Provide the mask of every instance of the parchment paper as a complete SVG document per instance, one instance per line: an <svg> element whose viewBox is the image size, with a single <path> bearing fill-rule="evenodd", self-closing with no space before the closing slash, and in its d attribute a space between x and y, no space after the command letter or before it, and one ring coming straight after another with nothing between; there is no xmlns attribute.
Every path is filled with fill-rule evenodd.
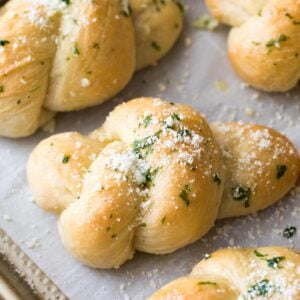
<svg viewBox="0 0 300 300"><path fill-rule="evenodd" d="M59 287L70 299L144 299L164 284L171 280L188 273L193 265L206 254L221 247L234 246L282 245L300 247L300 221L299 188L290 193L283 201L264 211L252 216L217 222L215 227L201 240L170 255L158 256L137 253L133 259L117 270L93 270L77 262L64 250L57 233L55 217L40 210L32 201L26 179L26 162L29 154L37 143L50 134L41 131L29 138L16 140L0 139L0 225L23 250ZM86 133L98 127L103 121L106 115L117 103L138 96L151 96L162 97L170 101L189 103L206 115L209 121L222 120L242 120L270 125L283 132L292 139L300 151L299 88L288 94L265 94L246 87L232 70L226 56L227 27L220 27L214 32L196 30L192 26L193 21L201 14L207 12L202 1L188 0L185 29L181 39L172 52L156 66L136 74L127 88L115 99L101 106L74 113L62 114L57 117L56 133L75 130ZM288 225L297 226L299 233L292 239L288 240L282 237L282 231Z"/></svg>

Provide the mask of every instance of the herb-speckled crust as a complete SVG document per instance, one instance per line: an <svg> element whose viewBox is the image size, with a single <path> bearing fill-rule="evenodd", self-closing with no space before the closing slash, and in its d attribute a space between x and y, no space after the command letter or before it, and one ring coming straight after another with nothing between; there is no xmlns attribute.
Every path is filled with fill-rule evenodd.
<svg viewBox="0 0 300 300"><path fill-rule="evenodd" d="M198 299L205 300L249 300L254 299L279 300L300 299L300 255L291 249L280 247L264 247L255 249L248 248L234 249L229 248L219 250L211 254L208 258L201 261L196 265L190 275L178 279L166 285L152 296L148 300L173 300L177 299L188 300L194 300Z"/></svg>
<svg viewBox="0 0 300 300"><path fill-rule="evenodd" d="M220 152L211 131L204 118L187 105L175 105L158 99L142 98L118 106L109 116L101 129L92 133L90 139L83 137L77 133L68 133L56 135L41 142L33 152L28 163L28 177L34 198L41 208L60 214L59 229L62 240L66 247L76 258L93 267L100 268L108 268L117 267L132 257L135 249L150 253L159 254L168 253L193 242L203 236L213 225L218 214L223 185L212 181L212 174L218 174L223 179L223 172ZM143 148L137 145L149 137L150 146ZM152 178L140 178L139 169ZM66 154L70 157L68 163L62 163Z"/></svg>
<svg viewBox="0 0 300 300"><path fill-rule="evenodd" d="M234 216L253 212L272 204L292 188L298 175L298 154L286 138L265 127L235 123L213 125L211 130L203 117L190 106L172 103L152 98L139 98L120 105L111 112L102 127L85 137L77 133L65 133L53 136L41 142L31 154L27 168L29 182L34 198L38 205L44 209L59 215L59 231L64 244L74 257L95 268L107 268L118 267L133 256L135 250L156 254L170 253L199 239L212 227L217 217ZM275 178L265 200L248 181L235 181L241 172L235 161L239 157L250 155L253 159L252 151L256 156L256 160L268 175ZM226 192L233 182L237 184L249 184L249 199L242 198L235 190L238 199L228 199ZM255 142L249 148L243 138L236 142L235 136L239 134L246 139L251 130ZM255 177L258 170L249 168L247 178ZM268 147L262 153L257 147ZM280 151L284 143L284 158ZM265 131L270 131L271 138ZM245 206L246 199L250 206ZM281 167L277 170L279 160ZM222 196L225 204L221 204Z"/></svg>
<svg viewBox="0 0 300 300"><path fill-rule="evenodd" d="M266 4L270 0L243 0L245 1L237 0L206 0L206 4L213 15L215 17L222 22L230 26L238 27L244 23L250 18L258 13Z"/></svg>
<svg viewBox="0 0 300 300"><path fill-rule="evenodd" d="M139 0L133 1L131 10L127 8L126 1L114 0L96 0L92 1L78 0L67 1L55 0L12 0L0 9L0 51L1 55L0 64L0 135L14 138L27 136L35 132L37 128L47 121L58 111L66 111L77 110L103 103L115 95L126 86L136 69L152 65L168 52L178 38L182 25L182 14L179 7L172 1L165 1L160 12L154 11L152 5L144 6L145 0ZM153 49L153 42L156 46L160 44L159 49ZM162 26L164 30L157 31L157 26ZM179 27L174 27L175 22Z"/></svg>
<svg viewBox="0 0 300 300"><path fill-rule="evenodd" d="M240 1L226 0L219 1L207 0L207 4L214 16L227 24L234 26L229 35L228 44L228 51L231 62L235 70L241 78L255 88L266 91L275 92L284 92L289 90L296 86L300 78L300 45L299 41L300 35L300 2L297 0Z"/></svg>
<svg viewBox="0 0 300 300"><path fill-rule="evenodd" d="M211 125L213 133L223 153L223 158L226 168L226 173L225 186L218 218L223 218L249 214L265 208L273 204L283 197L295 184L298 177L300 166L299 156L297 151L291 142L284 136L273 129L261 125L237 123L215 123ZM234 199L234 187L241 187L249 191L247 195L242 199Z"/></svg>
<svg viewBox="0 0 300 300"><path fill-rule="evenodd" d="M168 52L172 48L180 33L182 28L182 15L183 13L175 0L161 0L157 1L149 0L130 0L130 4L132 8L133 14L134 25L136 33L137 60L136 65L138 70L150 65L159 60L160 57Z"/></svg>

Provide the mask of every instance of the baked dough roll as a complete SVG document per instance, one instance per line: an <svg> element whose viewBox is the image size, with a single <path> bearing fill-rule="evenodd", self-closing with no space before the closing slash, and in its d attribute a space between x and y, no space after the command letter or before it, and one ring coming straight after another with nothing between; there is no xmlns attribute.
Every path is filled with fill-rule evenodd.
<svg viewBox="0 0 300 300"><path fill-rule="evenodd" d="M42 208L58 215L60 235L65 246L75 258L95 268L107 268L118 267L133 256L135 250L156 254L170 253L199 239L211 229L217 218L244 215L266 208L277 201L294 186L299 173L299 158L297 152L287 138L266 127L236 123L214 124L211 129L202 115L187 105L170 103L159 99L149 98L139 98L120 105L111 112L102 126L86 137L74 132L55 135L43 141L35 148L30 157L27 170L29 183L36 203Z"/></svg>
<svg viewBox="0 0 300 300"><path fill-rule="evenodd" d="M247 248L229 248L216 251L200 262L194 267L190 275L178 279L166 285L152 296L148 300L194 300L198 299L205 300L214 300L266 299L279 300L300 299L300 274L299 269L300 259L300 255L294 250L282 247L264 247L255 249Z"/></svg>
<svg viewBox="0 0 300 300"><path fill-rule="evenodd" d="M296 0L262 0L258 1L248 0L224 0L220 1L210 0L206 0L208 7L214 16L221 21L234 27L230 32L228 42L228 54L233 67L239 76L247 83L260 90L271 92L285 92L293 88L297 85L300 78L300 45L299 41L300 29L300 3Z"/></svg>
<svg viewBox="0 0 300 300"><path fill-rule="evenodd" d="M181 31L183 15L178 5L172 0L157 2L142 0L123 1L115 0L98 0L90 1L74 0L70 1L52 0L11 0L0 9L0 136L16 138L31 135L57 112L78 110L100 104L112 98L126 86L136 70L155 64L160 59L173 47Z"/></svg>

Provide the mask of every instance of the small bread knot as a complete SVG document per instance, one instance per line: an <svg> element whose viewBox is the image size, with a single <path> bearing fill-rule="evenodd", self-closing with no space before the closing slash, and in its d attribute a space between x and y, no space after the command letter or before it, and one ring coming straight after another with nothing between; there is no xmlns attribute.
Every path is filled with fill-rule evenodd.
<svg viewBox="0 0 300 300"><path fill-rule="evenodd" d="M59 216L59 231L64 244L74 257L95 268L107 268L118 267L133 256L135 250L156 254L163 254L172 252L199 239L212 227L216 219L249 214L269 206L277 201L292 188L298 176L299 166L298 153L287 139L275 131L263 126L238 123L216 123L209 127L203 116L187 105L176 104L152 98L139 98L120 105L112 111L101 128L93 132L87 137L74 132L55 135L41 142L31 154L28 164L28 179L35 200L40 207Z"/></svg>
<svg viewBox="0 0 300 300"><path fill-rule="evenodd" d="M206 0L207 5L213 15L219 20L233 27L230 32L228 42L228 54L233 67L239 76L247 83L260 90L271 92L285 92L293 88L297 85L300 78L300 45L299 41L300 29L300 2L296 0L263 0L257 1L253 0L249 1L237 0Z"/></svg>
<svg viewBox="0 0 300 300"><path fill-rule="evenodd" d="M229 248L219 250L209 255L203 260L196 265L190 275L178 279L168 284L151 296L148 300L203 299L216 300L220 299L237 300L267 299L278 300L299 299L300 293L300 275L299 271L300 255L291 249L280 247L265 247L255 249L247 248L233 249Z"/></svg>
<svg viewBox="0 0 300 300"><path fill-rule="evenodd" d="M0 83L0 136L17 138L30 135L54 116L56 112L77 110L100 104L110 99L127 85L135 71L154 64L172 48L182 29L183 14L174 0L156 1L134 0L129 1L109 0L80 1L42 0L12 0L0 8Z"/></svg>

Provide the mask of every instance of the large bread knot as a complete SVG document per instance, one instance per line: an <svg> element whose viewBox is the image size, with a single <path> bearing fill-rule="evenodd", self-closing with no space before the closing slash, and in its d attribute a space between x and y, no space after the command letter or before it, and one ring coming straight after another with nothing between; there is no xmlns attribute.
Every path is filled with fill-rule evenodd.
<svg viewBox="0 0 300 300"><path fill-rule="evenodd" d="M182 14L179 3L174 0L157 1L147 0L106 0L68 0L10 0L0 11L0 136L19 137L27 136L35 132L37 128L53 117L54 112L77 110L102 103L115 95L126 86L135 71L153 64L170 50L179 36L182 26Z"/></svg>
<svg viewBox="0 0 300 300"><path fill-rule="evenodd" d="M189 276L180 278L168 284L148 299L150 300L195 300L199 299L204 300L253 300L266 299L279 300L295 300L300 299L300 254L290 249L281 247L265 247L256 249L247 248L243 249L221 249L209 255L197 264Z"/></svg>
<svg viewBox="0 0 300 300"><path fill-rule="evenodd" d="M217 218L229 217L248 214L264 208L274 203L292 188L297 178L299 169L299 160L297 152L287 138L269 128L257 125L244 125L240 123L216 123L210 128L203 117L191 107L151 98L140 98L118 106L109 116L101 128L95 131L87 137L75 132L59 134L42 141L31 154L28 164L28 177L34 198L38 205L44 209L59 215L59 231L64 245L76 258L93 267L100 268L108 268L117 267L133 256L135 250L157 254L169 253L199 239L211 228Z"/></svg>
<svg viewBox="0 0 300 300"><path fill-rule="evenodd" d="M234 27L229 34L228 47L229 57L234 68L240 77L252 86L263 91L276 92L284 92L289 90L296 86L300 78L300 45L299 41L300 33L300 1L298 0L232 0L206 0L207 6L215 17L221 21L229 25Z"/></svg>

